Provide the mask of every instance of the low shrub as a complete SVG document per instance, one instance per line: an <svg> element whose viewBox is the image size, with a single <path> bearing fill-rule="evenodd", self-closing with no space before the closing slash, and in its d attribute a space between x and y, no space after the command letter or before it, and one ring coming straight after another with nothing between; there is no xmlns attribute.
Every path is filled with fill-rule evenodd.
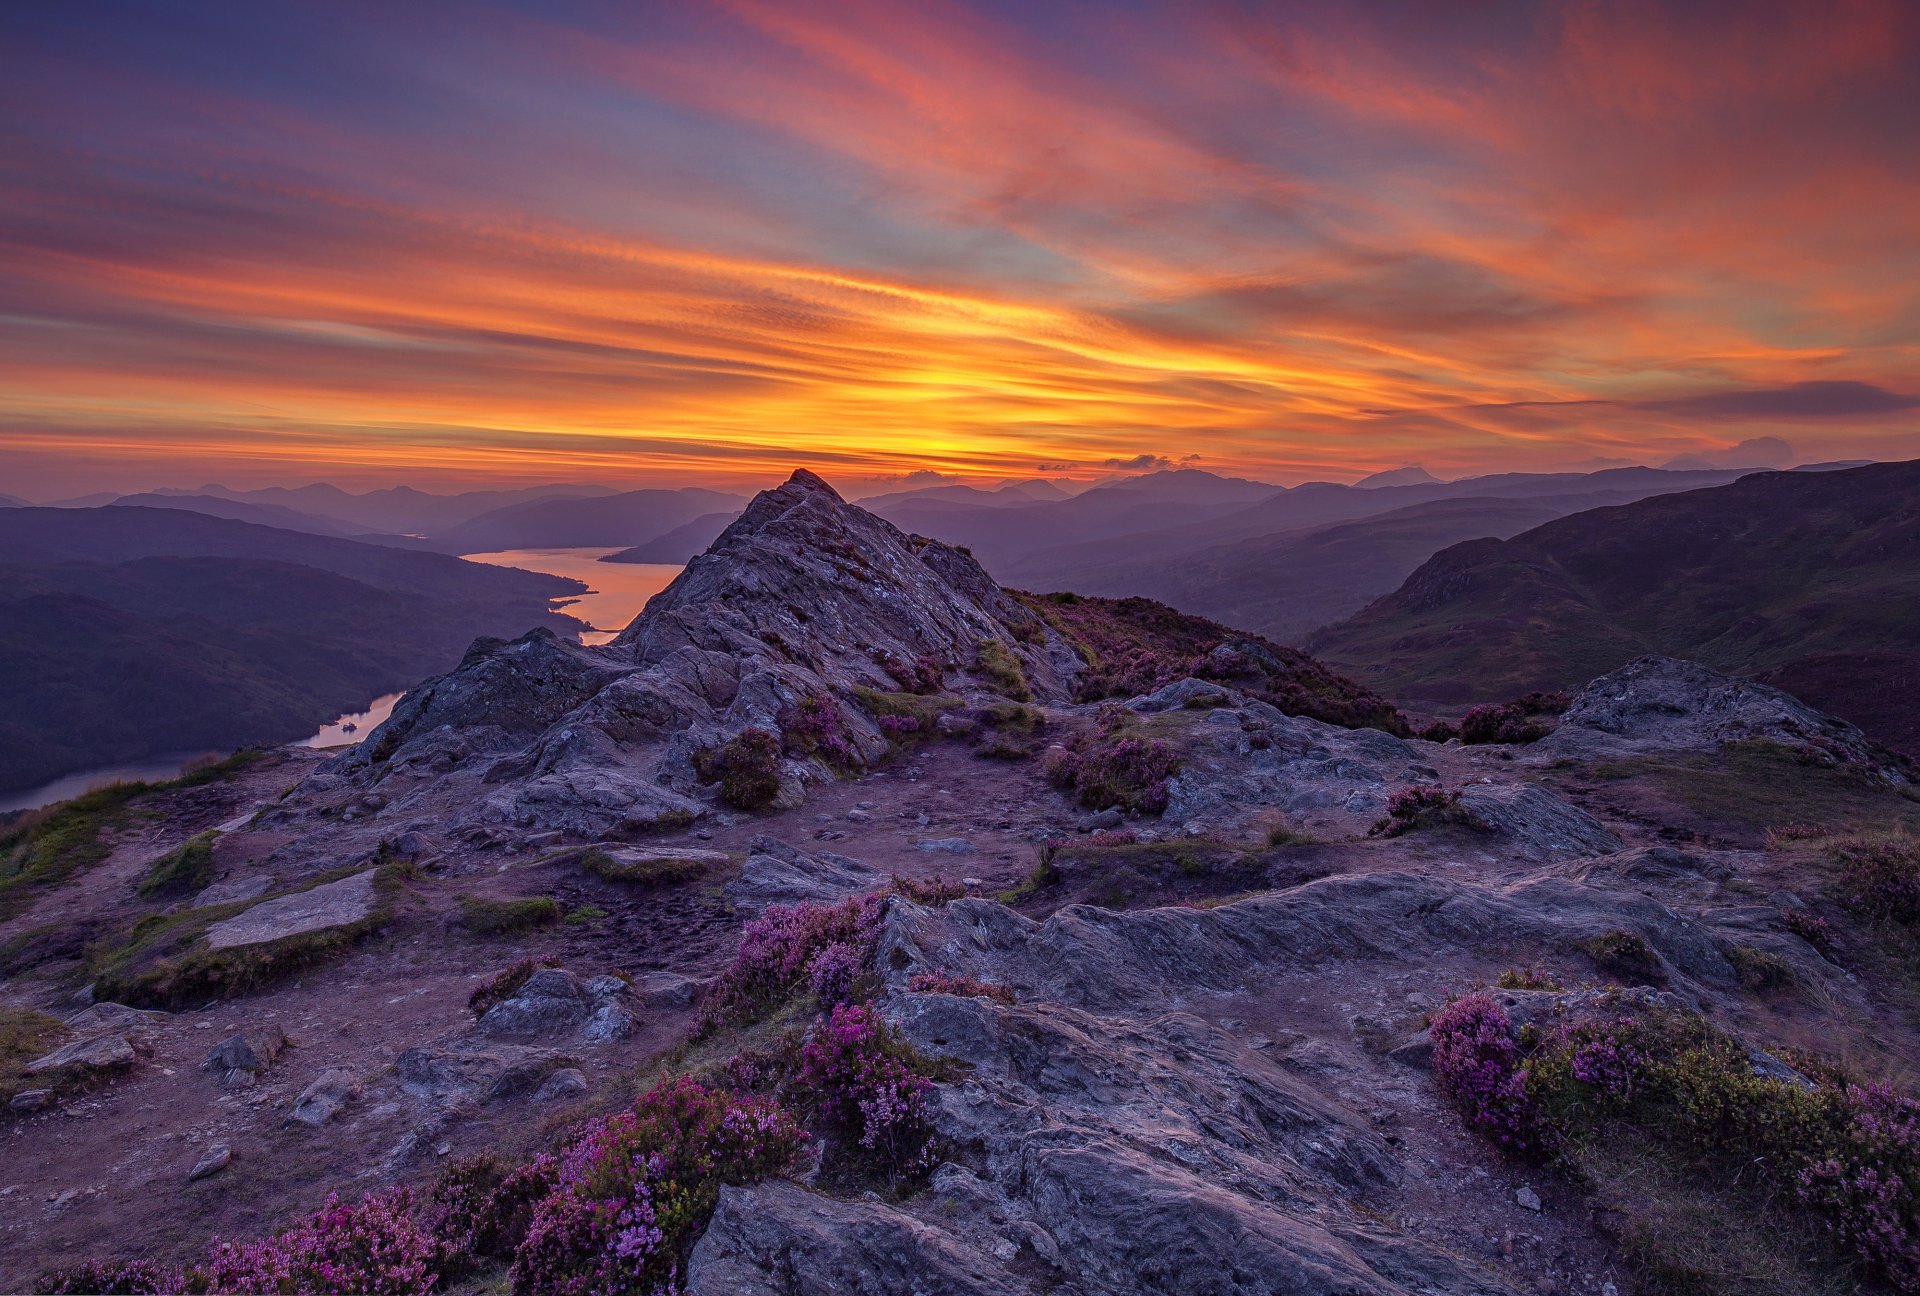
<svg viewBox="0 0 1920 1296"><path fill-rule="evenodd" d="M781 737L764 728L748 727L724 744L700 753L695 759L696 769L702 779L720 784L722 798L738 809L759 809L772 803L779 794L780 778Z"/></svg>
<svg viewBox="0 0 1920 1296"><path fill-rule="evenodd" d="M815 957L836 944L851 950L863 966L871 955L888 892L880 890L833 904L769 905L760 916L747 922L734 958L715 981L705 998L700 1029L703 1033L722 1022L748 1018L768 1009L809 980Z"/></svg>
<svg viewBox="0 0 1920 1296"><path fill-rule="evenodd" d="M910 981L910 990L922 993L937 993L968 997L987 997L1010 1007L1015 1001L1014 993L1006 987L964 976L956 975L941 970L933 972L916 974Z"/></svg>
<svg viewBox="0 0 1920 1296"><path fill-rule="evenodd" d="M1733 966L1743 987L1749 991L1764 993L1782 989L1795 983L1797 979L1792 964L1778 954L1749 945L1739 944L1726 947L1724 954Z"/></svg>
<svg viewBox="0 0 1920 1296"><path fill-rule="evenodd" d="M516 933L556 923L560 920L561 912L558 903L549 897L534 897L498 900L469 897L460 897L460 920L463 927L472 934L486 936Z"/></svg>
<svg viewBox="0 0 1920 1296"><path fill-rule="evenodd" d="M919 1173L932 1168L932 1082L918 1067L916 1057L879 1016L861 1005L839 1004L816 1029L801 1050L793 1091L820 1117L855 1140L890 1177Z"/></svg>
<svg viewBox="0 0 1920 1296"><path fill-rule="evenodd" d="M1515 703L1482 705L1471 708L1462 719L1459 729L1459 737L1464 744L1485 744L1498 743L1521 744L1533 742L1546 735L1548 728L1536 722Z"/></svg>
<svg viewBox="0 0 1920 1296"><path fill-rule="evenodd" d="M513 1291L520 1296L593 1296L679 1290L687 1255L711 1214L723 1184L751 1184L789 1169L802 1151L807 1136L778 1105L758 1098L714 1091L684 1077L661 1082L637 1099L632 1109L586 1124L556 1161L552 1190L538 1202L512 1267Z"/></svg>
<svg viewBox="0 0 1920 1296"><path fill-rule="evenodd" d="M214 878L213 846L220 834L216 831L208 831L192 837L154 863L140 884L138 893L144 898L178 898L193 894L205 888Z"/></svg>
<svg viewBox="0 0 1920 1296"><path fill-rule="evenodd" d="M1522 968L1508 968L1500 974L1495 983L1498 988L1510 990L1541 990L1558 992L1564 989L1557 979L1545 968L1529 966Z"/></svg>
<svg viewBox="0 0 1920 1296"><path fill-rule="evenodd" d="M1460 737L1460 730L1455 726L1445 721L1434 721L1425 726L1416 733L1418 737L1429 742L1444 743Z"/></svg>
<svg viewBox="0 0 1920 1296"><path fill-rule="evenodd" d="M26 1009L0 1008L0 1111L18 1092L46 1085L45 1077L28 1076L25 1066L54 1049L68 1032L61 1020L46 1014Z"/></svg>
<svg viewBox="0 0 1920 1296"><path fill-rule="evenodd" d="M1517 1032L1499 1004L1485 995L1468 995L1450 1004L1432 1023L1435 1077L1468 1124L1510 1151L1586 1164L1596 1149L1643 1141L1672 1167L1671 1176L1736 1199L1736 1212L1807 1212L1838 1248L1835 1263L1859 1265L1898 1291L1920 1292L1920 1104L1881 1085L1858 1085L1824 1074L1805 1080L1748 1051L1699 1016L1618 997L1549 1006L1549 1017Z"/></svg>
<svg viewBox="0 0 1920 1296"><path fill-rule="evenodd" d="M526 1237L536 1205L553 1190L558 1162L545 1154L519 1166L489 1152L454 1162L436 1177L425 1193L421 1218L440 1246L442 1274L456 1275L476 1269L484 1260L509 1261Z"/></svg>
<svg viewBox="0 0 1920 1296"><path fill-rule="evenodd" d="M1173 748L1156 739L1123 736L1086 744L1082 750L1049 749L1041 768L1051 784L1073 794L1080 804L1094 810L1115 808L1147 814L1162 814L1168 803L1167 779L1180 769L1181 760Z"/></svg>
<svg viewBox="0 0 1920 1296"><path fill-rule="evenodd" d="M905 693L921 695L938 694L944 687L944 671L939 661L929 655L918 655L911 662L891 653L880 655L880 665Z"/></svg>
<svg viewBox="0 0 1920 1296"><path fill-rule="evenodd" d="M1613 930L1578 942L1579 947L1601 971L1629 984L1656 985L1664 984L1666 978L1664 965L1657 954L1642 936L1625 930Z"/></svg>
<svg viewBox="0 0 1920 1296"><path fill-rule="evenodd" d="M331 1193L321 1209L281 1234L244 1243L216 1241L204 1270L207 1286L214 1291L249 1296L288 1293L363 1293L367 1296L424 1296L437 1288L439 1246L412 1213L413 1199L408 1188L395 1188L364 1196L357 1203L345 1204Z"/></svg>
<svg viewBox="0 0 1920 1296"><path fill-rule="evenodd" d="M1428 1031L1433 1045L1432 1064L1437 1080L1468 1126L1490 1137L1501 1146L1518 1152L1535 1147L1539 1140L1536 1115L1530 1100L1515 1032L1505 1010L1487 994L1469 994L1453 1001L1433 1018Z"/></svg>
<svg viewBox="0 0 1920 1296"><path fill-rule="evenodd" d="M1032 699L1031 689L1020 661L1006 644L995 638L984 638L977 643L977 669L1004 695L1018 702L1026 702Z"/></svg>
<svg viewBox="0 0 1920 1296"><path fill-rule="evenodd" d="M846 736L838 703L831 695L823 691L813 691L804 694L781 713L780 720L786 750L799 756L817 756L836 766L846 767L856 763L857 754Z"/></svg>
<svg viewBox="0 0 1920 1296"><path fill-rule="evenodd" d="M1479 828L1483 826L1469 808L1462 804L1460 792L1447 791L1436 785L1413 785L1390 795L1386 815L1369 828L1370 835L1395 837L1418 830L1449 826Z"/></svg>
<svg viewBox="0 0 1920 1296"><path fill-rule="evenodd" d="M1833 928L1827 919L1809 910L1797 909L1787 911L1783 919L1783 924L1789 932L1799 937L1824 955L1831 956L1833 948Z"/></svg>
<svg viewBox="0 0 1920 1296"><path fill-rule="evenodd" d="M1835 840L1828 849L1829 859L1838 871L1841 886L1851 904L1869 915L1901 924L1920 924L1920 840L1901 833L1852 834Z"/></svg>
<svg viewBox="0 0 1920 1296"><path fill-rule="evenodd" d="M922 695L910 692L894 693L857 687L855 696L884 732L897 743L902 743L917 735L930 735L935 733L942 715L961 706L961 699L950 694Z"/></svg>
<svg viewBox="0 0 1920 1296"><path fill-rule="evenodd" d="M519 959L469 994L468 1007L477 1018L496 1005L514 996L537 969L559 966L559 960L550 957Z"/></svg>

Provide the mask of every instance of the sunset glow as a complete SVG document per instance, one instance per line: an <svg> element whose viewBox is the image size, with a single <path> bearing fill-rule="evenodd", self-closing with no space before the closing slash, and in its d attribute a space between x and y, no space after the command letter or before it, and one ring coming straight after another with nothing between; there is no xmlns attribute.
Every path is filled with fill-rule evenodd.
<svg viewBox="0 0 1920 1296"><path fill-rule="evenodd" d="M17 7L0 18L0 489L29 494L198 481L464 484L560 479L754 486L800 462L835 476L1101 474L1136 455L1277 481L1340 477L1416 461L1444 473L1662 460L1777 435L1804 460L1920 454L1920 11L1899 0L1767 5L806 5L741 1L707 5L279 6L135 4Z"/></svg>

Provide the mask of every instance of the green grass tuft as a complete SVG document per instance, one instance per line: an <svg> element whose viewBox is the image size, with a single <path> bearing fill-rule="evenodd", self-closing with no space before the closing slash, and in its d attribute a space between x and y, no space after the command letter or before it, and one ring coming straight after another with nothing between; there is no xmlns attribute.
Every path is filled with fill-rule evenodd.
<svg viewBox="0 0 1920 1296"><path fill-rule="evenodd" d="M213 846L219 835L213 830L194 836L154 863L138 888L140 896L147 899L184 897L201 891L213 880Z"/></svg>
<svg viewBox="0 0 1920 1296"><path fill-rule="evenodd" d="M557 903L549 897L535 897L500 900L462 897L460 901L461 923L466 930L474 935L489 936L518 933L540 926L552 925L560 920L561 912Z"/></svg>

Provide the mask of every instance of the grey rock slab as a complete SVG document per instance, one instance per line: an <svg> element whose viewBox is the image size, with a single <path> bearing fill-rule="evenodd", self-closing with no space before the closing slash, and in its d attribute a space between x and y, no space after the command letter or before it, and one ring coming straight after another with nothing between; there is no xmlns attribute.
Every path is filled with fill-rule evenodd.
<svg viewBox="0 0 1920 1296"><path fill-rule="evenodd" d="M370 869L305 891L263 902L207 929L208 947L216 950L263 943L301 934L349 926L370 917L375 906L374 871Z"/></svg>
<svg viewBox="0 0 1920 1296"><path fill-rule="evenodd" d="M28 1063L25 1069L31 1075L70 1070L88 1074L97 1074L131 1069L139 1060L144 1050L127 1034L108 1032L72 1042Z"/></svg>
<svg viewBox="0 0 1920 1296"><path fill-rule="evenodd" d="M735 908L755 914L771 903L832 902L882 886L890 879L883 871L860 861L828 852L809 854L783 842L763 837L756 841L739 877L724 888L726 898Z"/></svg>
<svg viewBox="0 0 1920 1296"><path fill-rule="evenodd" d="M258 875L251 877L223 880L207 887L192 898L191 907L202 908L251 900L263 894L275 885L276 879L270 875Z"/></svg>

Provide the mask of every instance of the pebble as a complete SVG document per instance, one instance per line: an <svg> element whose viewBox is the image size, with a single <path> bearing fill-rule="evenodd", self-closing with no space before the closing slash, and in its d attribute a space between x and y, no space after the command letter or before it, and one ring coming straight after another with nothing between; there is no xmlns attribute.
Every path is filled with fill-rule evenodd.
<svg viewBox="0 0 1920 1296"><path fill-rule="evenodd" d="M1542 1210L1542 1202L1536 1192L1528 1185L1523 1185L1515 1192L1515 1201L1522 1207L1531 1211L1538 1212Z"/></svg>

